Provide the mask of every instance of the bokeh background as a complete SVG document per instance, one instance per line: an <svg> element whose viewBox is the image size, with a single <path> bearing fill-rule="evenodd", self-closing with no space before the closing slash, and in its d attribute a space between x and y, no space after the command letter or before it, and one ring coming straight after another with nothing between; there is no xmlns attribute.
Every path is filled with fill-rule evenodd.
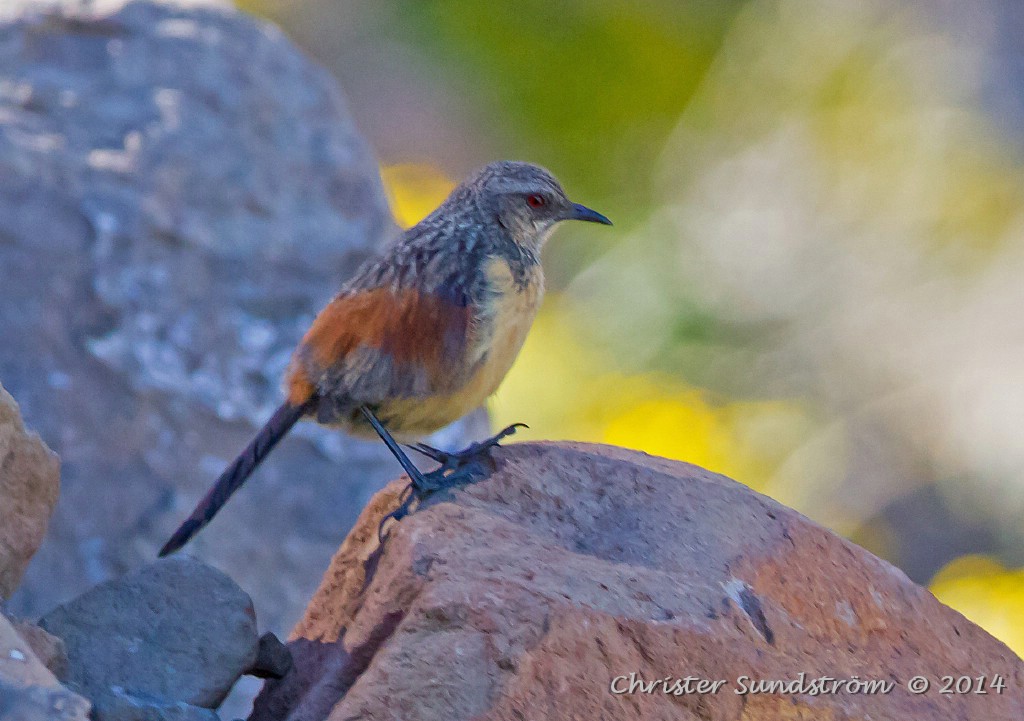
<svg viewBox="0 0 1024 721"><path fill-rule="evenodd" d="M909 576L1024 654L1024 45L1024 7L1015 0L637 0L530 0L462 3L406 0L238 0L241 8L273 21L339 78L359 127L373 144L398 222L414 224L470 169L496 158L538 161L560 176L572 197L611 216L615 228L563 227L546 251L550 295L522 356L490 407L494 423L529 422L524 437L609 442L707 466L788 504L900 566Z"/></svg>

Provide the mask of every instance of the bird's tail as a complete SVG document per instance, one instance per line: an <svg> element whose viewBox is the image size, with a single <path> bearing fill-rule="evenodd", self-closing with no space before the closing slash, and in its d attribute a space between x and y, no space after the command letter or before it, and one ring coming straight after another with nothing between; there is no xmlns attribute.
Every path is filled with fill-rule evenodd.
<svg viewBox="0 0 1024 721"><path fill-rule="evenodd" d="M280 440L310 408L310 401L300 405L285 403L281 405L244 450L221 475L213 486L159 552L159 556L163 557L180 549L199 531L209 523L234 492L240 487Z"/></svg>

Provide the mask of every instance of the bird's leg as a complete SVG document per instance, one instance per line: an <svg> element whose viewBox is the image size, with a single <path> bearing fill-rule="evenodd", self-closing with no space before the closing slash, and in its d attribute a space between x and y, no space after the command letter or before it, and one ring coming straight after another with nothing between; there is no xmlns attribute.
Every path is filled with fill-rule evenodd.
<svg viewBox="0 0 1024 721"><path fill-rule="evenodd" d="M377 433L408 475L415 490L419 493L425 493L432 490L436 490L437 486L432 486L425 476L413 463L388 431L367 406L363 405L360 410L369 423Z"/></svg>
<svg viewBox="0 0 1024 721"><path fill-rule="evenodd" d="M498 446L500 441L516 432L519 427L528 428L525 423L515 423L505 428L493 436L483 441L477 442L460 451L454 452L447 452L422 443L409 444L408 447L442 464L439 470L456 471L478 460L483 456L489 455L491 449Z"/></svg>
<svg viewBox="0 0 1024 721"><path fill-rule="evenodd" d="M402 491L400 505L382 518L378 527L378 539L382 544L383 540L382 530L389 519L400 520L408 514L414 501L435 489L430 483L425 476L412 462L396 441L366 405L360 407L360 411L398 461L410 478L410 484Z"/></svg>
<svg viewBox="0 0 1024 721"><path fill-rule="evenodd" d="M475 474L475 469L467 466L467 460L461 460L454 465L444 463L440 468L425 474L416 467L385 427L366 405L360 407L360 411L401 465L410 478L410 486L403 491L400 505L382 519L378 529L379 539L384 525L390 519L399 520L408 514L414 501L421 500L430 494L442 488L472 480ZM467 459L497 444L497 441L516 430L514 425L484 443L472 445L467 451L476 450ZM453 460L462 454L452 454Z"/></svg>

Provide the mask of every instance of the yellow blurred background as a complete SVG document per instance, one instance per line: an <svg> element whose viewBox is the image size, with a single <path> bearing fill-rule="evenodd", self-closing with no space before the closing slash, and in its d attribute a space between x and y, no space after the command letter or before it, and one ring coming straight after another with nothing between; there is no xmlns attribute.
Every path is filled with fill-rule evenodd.
<svg viewBox="0 0 1024 721"><path fill-rule="evenodd" d="M396 219L405 228L429 212L469 169L499 157L539 161L561 178L573 198L608 214L617 224L608 234L561 229L545 255L551 293L520 358L490 407L495 426L526 421L522 437L609 442L705 466L780 500L895 563L949 604L1024 654L1024 107L1023 13L1012 0L969 3L820 0L478 2L245 0L242 7L274 20L339 77L358 122L377 150Z"/></svg>

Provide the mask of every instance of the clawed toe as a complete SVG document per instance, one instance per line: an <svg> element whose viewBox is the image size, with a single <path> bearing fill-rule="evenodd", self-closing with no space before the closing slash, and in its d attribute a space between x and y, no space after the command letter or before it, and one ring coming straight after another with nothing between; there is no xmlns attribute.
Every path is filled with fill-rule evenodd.
<svg viewBox="0 0 1024 721"><path fill-rule="evenodd" d="M458 452L447 452L422 443L405 444L408 448L439 463L440 467L428 473L410 473L411 482L403 492L400 505L382 519L378 529L378 539L383 540L383 528L387 521L392 520L398 521L408 515L414 502L422 500L439 490L473 482L480 479L486 472L478 462L484 457L489 458L490 449L498 446L500 441L516 432L519 427L528 428L525 423L515 423L505 428L490 438L473 444Z"/></svg>
<svg viewBox="0 0 1024 721"><path fill-rule="evenodd" d="M440 463L445 464L451 458L452 454L433 447L423 443L412 443L405 446L416 452Z"/></svg>
<svg viewBox="0 0 1024 721"><path fill-rule="evenodd" d="M454 470L444 466L426 474L421 473L408 484L401 494L399 506L383 517L378 527L378 541L383 542L384 532L384 527L389 520L399 521L410 513L415 502L423 501L439 490L469 483L479 480L483 473L477 465L462 465Z"/></svg>
<svg viewBox="0 0 1024 721"><path fill-rule="evenodd" d="M460 451L454 452L449 452L441 450L423 443L407 444L407 447L439 463L447 469L452 470L475 460L487 453L494 447L498 447L501 440L514 434L518 428L529 428L525 423L515 423L508 426L493 436L483 441L472 444Z"/></svg>
<svg viewBox="0 0 1024 721"><path fill-rule="evenodd" d="M466 450L471 450L475 453L479 453L499 446L499 442L505 438L515 434L518 428L530 428L526 423L512 423L490 438L472 446Z"/></svg>
<svg viewBox="0 0 1024 721"><path fill-rule="evenodd" d="M512 435L520 428L529 429L528 424L519 422L509 425L493 437L491 441L495 443L508 436Z"/></svg>

